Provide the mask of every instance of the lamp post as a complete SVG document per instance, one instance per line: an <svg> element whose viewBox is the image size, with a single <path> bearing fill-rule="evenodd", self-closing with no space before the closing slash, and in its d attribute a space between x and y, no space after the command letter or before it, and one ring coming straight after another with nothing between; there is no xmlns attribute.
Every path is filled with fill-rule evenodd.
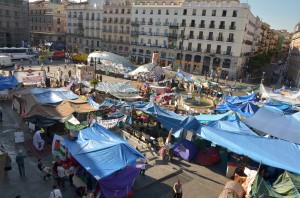
<svg viewBox="0 0 300 198"><path fill-rule="evenodd" d="M184 45L183 44L184 40L188 40L188 36L183 35L185 34L185 23L184 26L183 30L179 36L178 37L180 40L181 38L181 44L180 59L180 65L182 68L183 63L182 65L183 55L183 51Z"/></svg>
<svg viewBox="0 0 300 198"><path fill-rule="evenodd" d="M261 80L261 84L263 84L264 80L265 72L263 72L262 79Z"/></svg>

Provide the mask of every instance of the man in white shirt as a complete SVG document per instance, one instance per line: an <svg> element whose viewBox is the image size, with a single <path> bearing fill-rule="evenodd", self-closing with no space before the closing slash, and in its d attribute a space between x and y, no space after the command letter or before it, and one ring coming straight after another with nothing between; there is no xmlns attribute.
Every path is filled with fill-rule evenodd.
<svg viewBox="0 0 300 198"><path fill-rule="evenodd" d="M62 163L59 163L58 168L57 166L58 178L58 184L64 189L66 188L64 182L65 184L65 181L67 178L65 171L65 170L62 165Z"/></svg>
<svg viewBox="0 0 300 198"><path fill-rule="evenodd" d="M49 198L62 198L62 196L61 192L58 188L56 184L54 184L53 187L53 189L50 194Z"/></svg>

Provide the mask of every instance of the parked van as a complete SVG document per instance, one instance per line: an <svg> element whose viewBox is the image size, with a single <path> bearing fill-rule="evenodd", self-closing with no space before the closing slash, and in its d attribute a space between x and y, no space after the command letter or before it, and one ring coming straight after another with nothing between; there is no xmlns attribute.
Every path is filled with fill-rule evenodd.
<svg viewBox="0 0 300 198"><path fill-rule="evenodd" d="M49 58L54 60L57 59L64 59L65 57L65 52L63 51L53 51L50 56Z"/></svg>
<svg viewBox="0 0 300 198"><path fill-rule="evenodd" d="M0 55L0 67L1 69L6 67L10 67L15 65L14 61L13 63L11 57L3 55Z"/></svg>

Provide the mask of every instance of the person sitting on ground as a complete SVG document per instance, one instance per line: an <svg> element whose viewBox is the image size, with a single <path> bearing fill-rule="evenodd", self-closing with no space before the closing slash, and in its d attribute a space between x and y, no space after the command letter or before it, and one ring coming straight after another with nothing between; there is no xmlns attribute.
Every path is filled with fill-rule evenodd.
<svg viewBox="0 0 300 198"><path fill-rule="evenodd" d="M33 137L33 145L38 151L42 151L43 149L43 148L45 141L41 138L41 134L44 133L44 129L41 128L41 129L37 131Z"/></svg>
<svg viewBox="0 0 300 198"><path fill-rule="evenodd" d="M38 163L37 165L39 169L43 174L43 179L46 180L50 178L51 177L50 170L51 172L51 168L49 167L45 167L42 161L42 159L38 159Z"/></svg>

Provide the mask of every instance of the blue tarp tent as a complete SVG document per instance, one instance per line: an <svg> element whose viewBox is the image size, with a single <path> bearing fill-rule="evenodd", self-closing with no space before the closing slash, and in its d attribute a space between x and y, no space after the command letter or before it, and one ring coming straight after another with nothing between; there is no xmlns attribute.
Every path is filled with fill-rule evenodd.
<svg viewBox="0 0 300 198"><path fill-rule="evenodd" d="M157 118L158 121L163 125L166 130L171 130L169 129L173 128L173 133L174 133L180 130L182 127L180 124L186 117L181 116L171 111L164 109L160 107L156 104L152 102L149 103L149 104L142 108L135 108L149 114Z"/></svg>
<svg viewBox="0 0 300 198"><path fill-rule="evenodd" d="M180 70L176 73L176 77L182 77L183 78L187 81L192 81L192 79L189 75L185 73Z"/></svg>
<svg viewBox="0 0 300 198"><path fill-rule="evenodd" d="M216 111L221 112L231 110L236 112L240 114L241 116L249 118L250 117L252 117L259 108L260 107L256 106L253 102L249 102L249 101L245 103L240 105L234 105L227 102L224 102L216 108Z"/></svg>
<svg viewBox="0 0 300 198"><path fill-rule="evenodd" d="M116 194L118 198L125 196L132 186L134 180L138 173L138 168L135 172L130 169L126 169L126 167L130 167L134 168L136 164L136 160L145 157L127 142L115 134L106 129L97 123L96 123L91 127L81 130L76 141L71 141L65 138L65 144L69 151L76 160L90 173L97 179L105 183L107 177L108 182L105 188L102 192L106 192L105 197L115 197ZM121 186L120 180L128 181ZM107 185L110 184L111 191L107 191ZM127 170L131 171L128 173L119 173ZM99 187L102 189L101 182ZM126 178L122 177L126 174Z"/></svg>
<svg viewBox="0 0 300 198"><path fill-rule="evenodd" d="M264 104L265 105L272 106L277 108L283 111L286 111L291 109L292 107L292 105L284 102L278 101L271 101Z"/></svg>
<svg viewBox="0 0 300 198"><path fill-rule="evenodd" d="M98 110L100 107L100 105L94 101L92 100L94 99L90 98L89 97L88 102L90 105Z"/></svg>
<svg viewBox="0 0 300 198"><path fill-rule="evenodd" d="M142 108L148 105L149 103L150 102L139 101L131 102L127 101L126 103L125 101L125 105L132 106L134 108Z"/></svg>
<svg viewBox="0 0 300 198"><path fill-rule="evenodd" d="M243 121L247 124L247 125L255 129L260 131L271 135L280 139L295 143L300 144L300 112L292 114L293 115L284 115L283 111L280 110L274 107L268 106L263 106L258 110L254 116Z"/></svg>
<svg viewBox="0 0 300 198"><path fill-rule="evenodd" d="M1 75L0 78L0 91L4 91L2 90L13 88L18 85L18 82L14 75L4 77L4 76Z"/></svg>
<svg viewBox="0 0 300 198"><path fill-rule="evenodd" d="M252 95L239 96L235 96L223 95L224 102L225 101L226 101L231 104L238 104L243 103L249 101L257 101L257 99L256 94L250 94Z"/></svg>
<svg viewBox="0 0 300 198"><path fill-rule="evenodd" d="M194 117L190 115L191 116L186 117L180 124L180 129L174 132L173 134L175 137L179 137L181 133L181 129L185 129L186 130L196 132L199 130L201 126L199 121Z"/></svg>
<svg viewBox="0 0 300 198"><path fill-rule="evenodd" d="M259 136L245 134L240 131L232 131L222 130L209 126L203 126L201 129L201 133L198 133L199 136L216 144L226 148L236 153L241 155L245 155L258 162L262 162L264 164L297 173L300 173L299 165L300 163L300 145L299 145L285 141L279 139L267 138Z"/></svg>
<svg viewBox="0 0 300 198"><path fill-rule="evenodd" d="M227 113L219 114L215 114L211 115L207 114L202 114L195 116L194 116L200 123L204 123L214 121L216 121L228 118L229 115L233 113L231 112L225 112Z"/></svg>
<svg viewBox="0 0 300 198"><path fill-rule="evenodd" d="M36 98L41 104L53 104L61 102L64 100L71 100L78 99L78 96L72 92L72 91L61 88L34 88L30 89L30 91Z"/></svg>

